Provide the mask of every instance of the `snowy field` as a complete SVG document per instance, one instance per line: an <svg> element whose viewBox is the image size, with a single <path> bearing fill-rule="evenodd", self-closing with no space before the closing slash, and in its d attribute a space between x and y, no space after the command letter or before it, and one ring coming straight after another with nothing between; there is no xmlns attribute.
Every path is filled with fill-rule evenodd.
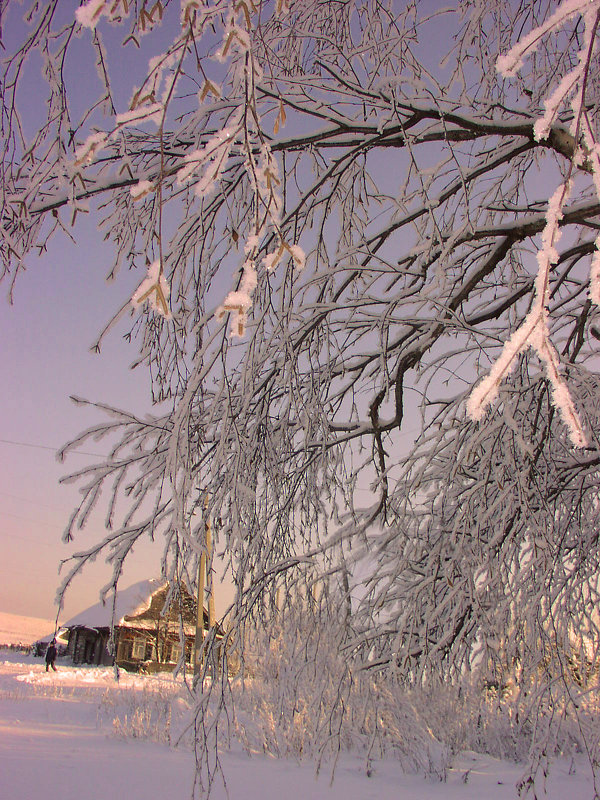
<svg viewBox="0 0 600 800"><path fill-rule="evenodd" d="M123 674L117 685L111 669L78 668L59 662L57 674L46 673L42 660L5 650L0 652L0 797L4 800L21 800L45 793L44 786L52 786L52 794L67 800L105 800L106 796L136 800L167 796L174 800L183 800L191 795L194 773L194 760L191 751L160 742L160 733L145 714L155 698L155 705L169 703L173 716L185 706L181 685L169 677L151 678ZM312 764L248 753L237 745L221 755L228 789L220 782L213 787L214 800L258 800L263 798L353 800L506 800L517 797L516 784L522 773L522 767L468 752L456 760L445 782L432 782L417 775L404 775L398 763L391 760L374 764L369 777L360 758L347 755L340 757L332 784L330 768L323 770L317 778ZM545 785L547 797L557 800L592 800L594 793L584 759L579 762L556 762ZM544 796L542 785L537 786L537 795Z"/></svg>
<svg viewBox="0 0 600 800"><path fill-rule="evenodd" d="M22 616L0 611L0 644L13 644L30 645L35 641L48 635L54 631L55 624L54 621L33 617Z"/></svg>

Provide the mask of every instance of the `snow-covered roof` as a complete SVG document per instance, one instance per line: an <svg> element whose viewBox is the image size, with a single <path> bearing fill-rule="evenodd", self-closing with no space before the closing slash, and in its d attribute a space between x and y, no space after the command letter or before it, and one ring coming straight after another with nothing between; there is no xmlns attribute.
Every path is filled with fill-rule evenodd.
<svg viewBox="0 0 600 800"><path fill-rule="evenodd" d="M114 620L115 626L123 625L126 616L134 616L141 613L149 608L153 595L167 584L164 579L149 579L134 584L126 589L117 592L116 597ZM89 628L110 628L113 621L113 595L108 595L104 604L100 602L81 612L63 624L62 628L81 626Z"/></svg>
<svg viewBox="0 0 600 800"><path fill-rule="evenodd" d="M43 643L48 644L54 639L58 645L65 646L68 644L68 638L66 638L66 632L64 626L60 626L59 630L55 633L51 633L41 638L36 640L34 644Z"/></svg>

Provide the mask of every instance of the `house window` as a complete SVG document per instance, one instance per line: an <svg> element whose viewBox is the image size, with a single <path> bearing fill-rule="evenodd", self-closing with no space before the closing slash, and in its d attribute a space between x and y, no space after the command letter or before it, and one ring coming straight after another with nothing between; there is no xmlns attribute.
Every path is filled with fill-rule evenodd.
<svg viewBox="0 0 600 800"><path fill-rule="evenodd" d="M149 661L153 659L153 653L154 647L152 643L153 642L146 642L145 647L144 660Z"/></svg>
<svg viewBox="0 0 600 800"><path fill-rule="evenodd" d="M135 639L133 646L133 657L139 660L144 660L145 656L146 644L145 640L141 639Z"/></svg>
<svg viewBox="0 0 600 800"><path fill-rule="evenodd" d="M119 643L119 658L126 661L130 660L132 656L132 644L133 644L131 640L121 640Z"/></svg>

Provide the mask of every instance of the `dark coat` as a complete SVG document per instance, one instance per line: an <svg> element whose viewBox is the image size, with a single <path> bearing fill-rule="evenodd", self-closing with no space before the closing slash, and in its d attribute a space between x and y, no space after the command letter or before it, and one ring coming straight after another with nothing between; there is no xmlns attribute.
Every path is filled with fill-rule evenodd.
<svg viewBox="0 0 600 800"><path fill-rule="evenodd" d="M51 663L55 661L57 656L57 650L54 644L50 644L47 649L45 659L46 663Z"/></svg>

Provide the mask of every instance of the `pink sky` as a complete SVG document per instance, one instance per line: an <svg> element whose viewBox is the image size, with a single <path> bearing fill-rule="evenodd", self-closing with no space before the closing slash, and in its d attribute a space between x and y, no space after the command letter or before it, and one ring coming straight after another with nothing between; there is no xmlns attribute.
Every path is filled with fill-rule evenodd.
<svg viewBox="0 0 600 800"><path fill-rule="evenodd" d="M93 456L72 454L64 464L56 462L55 451L85 428L103 419L101 413L75 406L68 397L75 395L140 413L150 411L148 373L143 367L133 371L128 368L138 353L135 341L129 345L121 338L130 328L134 318L128 315L104 338L101 355L90 353L90 347L117 310L130 298L144 276L125 264L114 282L107 284L105 278L113 264L113 251L96 228L98 218L93 212L79 217L73 230L76 245L65 235L56 235L43 255L30 254L15 286L12 306L7 300L10 284L2 282L0 306L0 363L4 377L0 403L0 555L3 579L0 583L0 611L49 618L55 615L54 597L61 578L57 571L60 560L104 537L102 509L71 545L61 544L62 535L78 497L77 485L59 485L60 478L94 461ZM81 49L80 70L65 73L74 119L80 115L100 86L93 59L89 59L90 36L84 35L72 43L76 53ZM20 109L26 135L31 135L46 112L40 79L41 61L33 52L22 77L25 90ZM100 588L110 579L111 568L98 561L76 579L65 603L63 619L96 602ZM132 88L146 68L146 54L116 47L113 58L126 80L113 88L117 102L127 107ZM161 542L154 546L138 547L123 576L120 588L160 574ZM11 4L3 20L4 43L10 48L22 40L24 6ZM122 41L122 27L102 26L105 43ZM60 5L65 21L72 18L77 2ZM86 452L101 455L105 452L99 444L98 449L84 448Z"/></svg>
<svg viewBox="0 0 600 800"><path fill-rule="evenodd" d="M121 339L131 321L129 317L109 333L98 356L88 350L112 315L130 297L144 276L125 267L110 286L104 280L112 265L112 252L95 227L97 220L93 214L79 216L74 232L77 245L61 234L52 240L48 252L38 258L33 252L15 287L14 305L3 304L0 314L1 362L6 380L0 403L0 557L6 578L0 583L0 610L45 618L54 616L54 596L60 579L56 572L60 559L102 537L103 527L101 513L70 547L61 543L61 536L78 496L76 486L60 486L59 477L81 468L92 459L87 455L72 455L65 465L56 463L55 451L86 427L101 420L101 415L73 405L68 398L72 394L138 412L148 411L148 376L143 367L133 372L128 369L136 354L136 344L129 345ZM99 590L110 578L110 568L98 563L77 579L66 603L63 619L96 602ZM126 107L141 70L145 70L147 54L116 47L110 53L118 61L123 80L112 87L122 108ZM71 95L73 117L77 118L97 88L96 69L82 58L79 73L66 72L67 87ZM45 113L44 104L38 101L40 61L31 54L24 79L31 102L23 109L25 130L30 136ZM137 550L122 579L122 587L159 574L160 545ZM4 23L4 38L9 44L22 34L21 6L12 6ZM101 24L105 44L122 39L122 28ZM72 44L84 54L90 38L87 32ZM59 12L70 18L77 4L64 3ZM217 612L222 606L217 595Z"/></svg>
<svg viewBox="0 0 600 800"><path fill-rule="evenodd" d="M60 579L57 572L59 561L78 549L82 549L104 534L101 514L71 545L62 545L61 536L78 496L77 486L60 486L59 478L86 465L92 457L72 454L64 465L56 462L55 451L101 416L71 403L70 394L142 412L149 410L146 373L142 368L133 372L128 368L136 353L135 345L129 346L121 339L132 319L125 319L105 340L100 356L88 351L101 330L136 288L142 277L125 267L113 284L106 284L105 277L112 266L111 251L96 228L97 218L80 214L73 230L77 245L64 235L53 238L47 252L38 257L33 251L15 285L13 305L8 304L9 283L2 283L0 306L0 362L4 377L0 405L0 557L3 578L0 584L0 610L50 619L55 614L54 597ZM20 110L26 134L30 135L46 111L40 78L41 60L33 53L27 61ZM109 568L99 563L76 581L65 605L65 615L71 615L97 601L99 588L109 579ZM82 58L78 74L65 73L75 118L100 85L93 62ZM2 21L4 42L10 48L22 40L24 5L11 3ZM159 572L158 549L153 552L136 552L137 567L124 573L123 586ZM59 10L70 19L78 3L65 3ZM74 40L74 48L89 49L89 37ZM136 78L135 68L130 64L124 72L133 82ZM128 94L131 87L123 85L123 93Z"/></svg>
<svg viewBox="0 0 600 800"><path fill-rule="evenodd" d="M60 541L79 494L77 484L59 484L60 478L94 461L93 455L106 452L101 443L94 449L88 446L83 453L70 455L62 465L56 459L56 450L87 427L103 420L102 413L73 404L70 394L143 414L150 411L148 374L144 367L129 369L138 352L134 340L130 345L122 338L135 318L127 314L106 336L100 354L90 352L90 347L114 313L127 301L143 276L124 269L110 285L104 279L112 263L110 249L103 241L92 216L77 223L78 245L63 237L54 239L48 252L39 258L32 254L27 261L28 269L18 279L12 306L6 300L8 287L4 287L0 315L0 362L4 376L4 390L0 395L0 558L3 579L0 583L0 611L45 618L56 616L55 595L61 578L57 572L60 560L104 537L103 507L69 546ZM66 600L61 621L97 602L100 589L111 577L111 568L100 559L75 580ZM119 588L159 575L162 543L138 545L126 566ZM224 612L232 594L229 589L216 593L217 614Z"/></svg>
<svg viewBox="0 0 600 800"><path fill-rule="evenodd" d="M57 462L54 451L81 430L100 419L100 415L74 405L68 397L73 394L130 409L148 410L147 375L143 369L132 371L128 368L136 349L122 340L129 318L107 336L100 356L88 350L102 328L138 284L138 275L125 272L110 286L103 279L110 266L110 253L89 219L77 227L82 237L77 247L64 238L55 240L47 255L28 258L28 269L17 282L13 306L7 304L5 285L0 319L1 359L5 387L0 397L0 557L4 579L0 583L0 610L47 618L53 616L58 562L75 549L82 548L102 534L102 516L81 533L73 546L61 544L61 536L77 496L77 487L60 485L59 478L93 460L88 455L71 455L63 465ZM64 612L69 615L96 601L99 588L109 578L109 570L98 563L76 584ZM125 573L123 586L159 572L157 548L154 553L140 553L136 570Z"/></svg>

